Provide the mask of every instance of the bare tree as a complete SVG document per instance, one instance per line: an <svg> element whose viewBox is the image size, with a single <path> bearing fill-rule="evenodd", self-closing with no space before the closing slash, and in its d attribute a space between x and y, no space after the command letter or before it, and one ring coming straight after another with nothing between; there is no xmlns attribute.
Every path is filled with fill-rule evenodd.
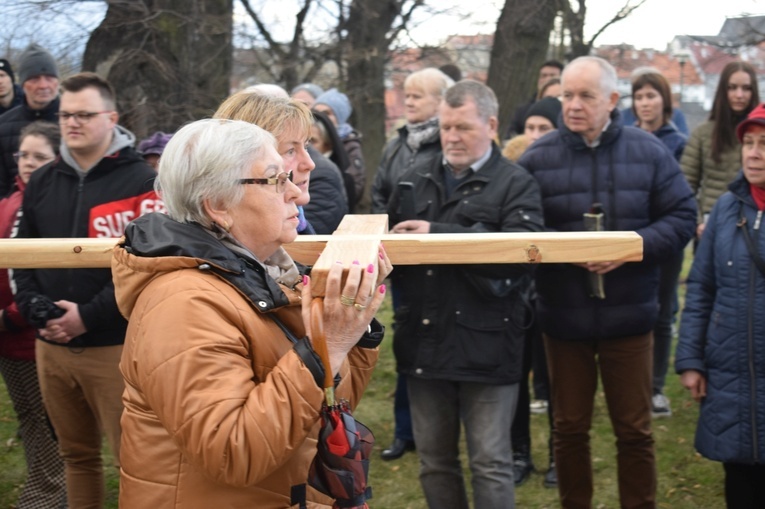
<svg viewBox="0 0 765 509"><path fill-rule="evenodd" d="M257 33L243 31L241 36L250 39L254 59L270 78L272 82L280 84L289 90L301 82L313 80L326 62L337 57L338 46L331 29L316 26L316 10L327 10L320 0L300 0L294 22L291 38L283 43L273 32L275 28L281 28L269 24L260 12L259 5L255 5L249 0L239 0L254 25ZM311 38L306 37L307 30L313 34Z"/></svg>
<svg viewBox="0 0 765 509"><path fill-rule="evenodd" d="M60 76L64 77L79 71L81 64L82 51L90 33L102 17L105 10L104 0L3 0L1 10L4 19L0 31L0 55L13 63L17 62L18 55L31 43L37 43L50 52L57 61Z"/></svg>
<svg viewBox="0 0 765 509"><path fill-rule="evenodd" d="M525 102L536 87L536 71L547 56L549 44L549 37L557 12L557 0L507 0L499 17L493 45L487 83L496 93L500 104L500 133L505 132L512 113L521 103Z"/></svg>
<svg viewBox="0 0 765 509"><path fill-rule="evenodd" d="M589 40L585 40L584 27L587 11L586 0L506 0L498 21L487 82L497 94L500 105L501 132L505 132L513 111L535 93L537 72L542 63L553 54L561 53L560 45L567 45L569 49L564 55L568 60L590 53L597 38L610 26L626 18L647 0L627 0L606 23L601 26ZM550 51L551 32L555 26L559 33L554 51Z"/></svg>
<svg viewBox="0 0 765 509"><path fill-rule="evenodd" d="M389 49L398 35L406 28L414 11L425 4L425 0L299 0L289 39L275 35L275 31L283 27L266 21L259 6L250 0L240 0L253 23L260 38L254 44L255 61L262 64L267 62L268 74L274 82L290 89L301 82L310 81L327 65L332 65L333 76L323 78L319 84L326 87L335 86L348 94L354 109L353 124L363 132L363 148L367 166L367 183L371 182L385 139L384 69L389 56ZM356 210L365 210L370 205L365 197Z"/></svg>
<svg viewBox="0 0 765 509"><path fill-rule="evenodd" d="M629 0L604 24L597 30L589 40L585 40L584 33L584 27L587 11L586 0L560 0L559 7L562 13L564 28L567 30L570 37L570 59L590 54L596 40L608 27L626 18L638 8L644 4L647 0ZM574 3L578 7L574 11Z"/></svg>
<svg viewBox="0 0 765 509"><path fill-rule="evenodd" d="M422 0L410 2L406 0L353 0L344 30L348 33L345 43L345 57L347 68L346 89L356 112L354 121L364 129L364 154L366 162L366 189L363 198L358 207L360 211L369 210L369 190L385 140L384 66L388 59L388 50L399 31L405 27L415 9L423 4ZM394 27L394 22L400 20L398 25Z"/></svg>
<svg viewBox="0 0 765 509"><path fill-rule="evenodd" d="M185 122L211 115L221 101L228 95L232 56L232 32L233 0L107 0L108 8L102 23L90 34L83 60L83 69L97 72L111 81L117 90L122 123L142 138L154 130L174 131Z"/></svg>

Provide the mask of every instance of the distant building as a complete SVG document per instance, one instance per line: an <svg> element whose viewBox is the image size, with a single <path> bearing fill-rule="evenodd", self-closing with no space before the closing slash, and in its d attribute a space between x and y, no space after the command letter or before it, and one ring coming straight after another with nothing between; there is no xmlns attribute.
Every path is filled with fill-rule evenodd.
<svg viewBox="0 0 765 509"><path fill-rule="evenodd" d="M631 94L630 75L637 67L650 66L658 68L670 83L675 107L681 107L691 128L708 117L721 71L728 62L739 59L751 63L757 71L761 95L765 95L765 16L751 16L726 19L718 35L677 35L665 50L637 49L628 44L595 47L592 53L608 60L617 70L619 91L622 98L621 107L629 107ZM392 52L386 75L386 98L387 116L386 127L389 133L402 123L404 107L403 80L412 71L449 62L461 67L464 77L486 82L493 39L491 34L455 35L448 38L441 48L410 49Z"/></svg>

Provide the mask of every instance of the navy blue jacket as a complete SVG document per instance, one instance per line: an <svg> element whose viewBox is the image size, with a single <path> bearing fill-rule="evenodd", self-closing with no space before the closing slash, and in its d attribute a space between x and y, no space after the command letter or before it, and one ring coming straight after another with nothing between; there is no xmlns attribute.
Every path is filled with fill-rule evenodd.
<svg viewBox="0 0 765 509"><path fill-rule="evenodd" d="M10 189L18 172L16 163L12 154L18 150L20 133L25 126L35 121L41 120L54 123L58 123L57 114L59 110L60 101L58 97L42 109L38 110L30 108L26 101L22 104L0 115L0 196L5 196Z"/></svg>
<svg viewBox="0 0 765 509"><path fill-rule="evenodd" d="M680 109L674 108L671 121L676 127L680 133L686 136L690 134L686 119L683 113ZM626 108L621 111L622 121L624 125L633 125L638 121L631 108Z"/></svg>
<svg viewBox="0 0 765 509"><path fill-rule="evenodd" d="M613 110L609 127L602 134L597 148L590 148L581 136L561 125L557 131L549 133L530 146L518 162L537 179L541 188L546 227L558 231L585 231L583 216L594 203L601 203L605 211L605 231L636 231L643 239L644 258L642 262L626 264L604 276L606 298L602 300L589 297L588 271L572 264L541 264L536 273L540 325L544 332L555 338L575 340L616 338L647 333L652 330L658 314L658 263L679 250L693 237L696 225L696 204L691 190L681 172L677 162L658 138L635 127L622 127L618 110Z"/></svg>
<svg viewBox="0 0 765 509"><path fill-rule="evenodd" d="M672 153L675 158L679 163L681 157L687 141L687 136L680 132L673 122L664 125L657 130L652 132L652 134L659 138Z"/></svg>
<svg viewBox="0 0 765 509"><path fill-rule="evenodd" d="M8 107L4 107L0 104L0 115L1 115L17 106L18 106L25 102L25 94L21 85L17 84L13 84L14 97Z"/></svg>
<svg viewBox="0 0 765 509"><path fill-rule="evenodd" d="M305 216L316 234L332 234L345 216L349 211L349 207L341 171L333 162L319 153L316 149L309 145L307 150L316 167L311 172L308 188L311 200L304 207Z"/></svg>
<svg viewBox="0 0 765 509"><path fill-rule="evenodd" d="M765 256L765 236L760 232L763 213L757 210L747 182L741 173L713 208L697 250L689 278L675 362L676 371L697 370L707 378L707 395L701 404L695 442L695 447L703 456L716 461L751 464L765 464L765 312L765 275L758 271L747 249L741 229L737 225L742 215L746 218L746 227L761 256Z"/></svg>

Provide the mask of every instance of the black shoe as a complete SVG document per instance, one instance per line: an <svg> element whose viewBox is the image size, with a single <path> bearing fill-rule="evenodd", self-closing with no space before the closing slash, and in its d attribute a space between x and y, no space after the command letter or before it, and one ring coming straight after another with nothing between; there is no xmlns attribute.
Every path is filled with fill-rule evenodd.
<svg viewBox="0 0 765 509"><path fill-rule="evenodd" d="M400 458L406 451L415 451L415 444L413 441L396 438L389 447L381 452L381 456L383 460L392 460Z"/></svg>
<svg viewBox="0 0 765 509"><path fill-rule="evenodd" d="M531 457L528 451L513 452L513 468L514 482L515 486L520 486L529 478L534 469Z"/></svg>
<svg viewBox="0 0 765 509"><path fill-rule="evenodd" d="M545 474L543 483L544 487L549 488L556 488L558 484L557 477L557 471L554 462L551 462L550 466Z"/></svg>

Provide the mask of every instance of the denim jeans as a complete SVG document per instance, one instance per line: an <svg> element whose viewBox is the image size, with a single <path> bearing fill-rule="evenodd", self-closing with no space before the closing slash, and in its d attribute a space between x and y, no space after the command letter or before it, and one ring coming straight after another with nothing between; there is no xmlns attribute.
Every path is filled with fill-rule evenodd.
<svg viewBox="0 0 765 509"><path fill-rule="evenodd" d="M654 329L653 378L652 386L654 394L663 393L666 375L668 368L672 342L672 326L677 309L677 293L678 281L684 258L684 251L679 251L660 264L659 300L659 316Z"/></svg>
<svg viewBox="0 0 765 509"><path fill-rule="evenodd" d="M618 485L621 507L625 509L655 509L656 474L654 444L651 428L651 411L652 333L642 335L604 340L595 339L578 341L554 339L544 335L551 384L552 404L554 408L554 451L558 476L558 487L562 507L569 509L591 509L593 494L593 477L590 450L590 431L599 371L613 429L616 436Z"/></svg>
<svg viewBox="0 0 765 509"><path fill-rule="evenodd" d="M397 381L394 396L394 438L413 442L414 438L412 428L410 405L407 386L407 375L399 373L397 376Z"/></svg>
<svg viewBox="0 0 765 509"><path fill-rule="evenodd" d="M475 508L486 509L510 509L515 508L512 451L509 431L518 397L518 384L502 385L422 379L409 376L408 383L414 435L420 461L420 478L428 506L432 509L469 509L459 454L460 423L464 424Z"/></svg>

